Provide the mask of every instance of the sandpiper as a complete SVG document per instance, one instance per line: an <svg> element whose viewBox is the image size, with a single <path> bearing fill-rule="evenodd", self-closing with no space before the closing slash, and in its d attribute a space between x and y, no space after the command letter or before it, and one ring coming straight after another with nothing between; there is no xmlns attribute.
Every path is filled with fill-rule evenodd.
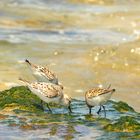
<svg viewBox="0 0 140 140"><path fill-rule="evenodd" d="M42 82L49 82L54 84L58 84L56 85L60 84L60 85L62 84L58 83L58 79L56 74L47 67L40 66L32 63L28 60L26 59L25 61L29 66L31 70L33 73L33 74L37 80L37 81Z"/></svg>
<svg viewBox="0 0 140 140"><path fill-rule="evenodd" d="M96 106L100 106L100 108L97 113L98 114L100 113L101 109L102 106L105 114L105 118L106 117L106 113L104 104L108 101L113 93L114 91L115 93L115 89L110 89L111 85L109 85L109 87L105 89L101 88L94 88L86 92L85 97L86 103L89 109L89 114L91 114L91 111L92 107Z"/></svg>
<svg viewBox="0 0 140 140"><path fill-rule="evenodd" d="M32 83L28 81L21 78L19 78L19 80L25 83L31 91L41 99L41 104L41 105L44 110L43 106L43 102L42 102L43 100L46 104L47 102L47 106L50 112L52 112L49 106L49 103L52 102L57 103L64 106L68 107L70 113L72 112L71 109L71 99L67 94L63 94L63 91L61 86L51 83L39 82L32 82Z"/></svg>

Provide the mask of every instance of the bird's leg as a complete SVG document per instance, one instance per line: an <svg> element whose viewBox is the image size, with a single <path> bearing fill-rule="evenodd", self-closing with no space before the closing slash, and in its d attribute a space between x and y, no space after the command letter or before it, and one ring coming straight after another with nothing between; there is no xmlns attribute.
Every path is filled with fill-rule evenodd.
<svg viewBox="0 0 140 140"><path fill-rule="evenodd" d="M44 112L44 110L43 101L41 99L41 107Z"/></svg>
<svg viewBox="0 0 140 140"><path fill-rule="evenodd" d="M101 105L99 109L97 112L98 116L101 110Z"/></svg>
<svg viewBox="0 0 140 140"><path fill-rule="evenodd" d="M89 111L90 116L91 114L91 108L93 107L89 106L88 105Z"/></svg>
<svg viewBox="0 0 140 140"><path fill-rule="evenodd" d="M73 113L72 112L70 104L68 107L69 111L69 113Z"/></svg>
<svg viewBox="0 0 140 140"><path fill-rule="evenodd" d="M105 119L106 117L106 113L105 106L102 105L104 111Z"/></svg>
<svg viewBox="0 0 140 140"><path fill-rule="evenodd" d="M51 113L52 111L50 108L48 102L47 104L47 108L48 108Z"/></svg>

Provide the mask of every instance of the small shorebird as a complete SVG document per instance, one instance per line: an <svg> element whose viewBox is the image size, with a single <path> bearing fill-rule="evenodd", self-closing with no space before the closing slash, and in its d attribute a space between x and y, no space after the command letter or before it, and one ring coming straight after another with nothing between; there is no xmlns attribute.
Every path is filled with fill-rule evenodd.
<svg viewBox="0 0 140 140"><path fill-rule="evenodd" d="M19 80L25 83L31 91L41 99L41 105L44 110L43 106L43 102L42 101L46 102L48 108L50 112L52 112L49 106L49 103L52 102L65 106L68 108L70 113L72 112L71 109L71 99L67 94L63 94L63 91L61 86L51 83L39 82L35 82L31 83L28 81L24 80L21 78L19 78Z"/></svg>
<svg viewBox="0 0 140 140"><path fill-rule="evenodd" d="M62 84L58 83L58 79L56 74L47 67L39 66L30 62L30 61L26 59L25 61L29 66L31 70L33 73L33 74L38 81L41 82L49 82L54 84L58 84L56 85L60 84L60 85Z"/></svg>
<svg viewBox="0 0 140 140"><path fill-rule="evenodd" d="M102 106L105 114L105 118L106 117L106 113L104 104L108 101L113 93L114 91L115 93L115 89L110 89L111 85L109 85L109 87L105 89L101 88L94 88L86 92L85 97L86 103L89 109L89 114L91 114L91 111L92 107L96 106L100 106L100 108L97 113L98 114L100 113L101 109Z"/></svg>

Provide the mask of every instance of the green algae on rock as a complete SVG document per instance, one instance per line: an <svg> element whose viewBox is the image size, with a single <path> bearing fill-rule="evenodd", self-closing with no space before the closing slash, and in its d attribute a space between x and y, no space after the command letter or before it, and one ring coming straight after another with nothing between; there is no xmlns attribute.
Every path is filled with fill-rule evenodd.
<svg viewBox="0 0 140 140"><path fill-rule="evenodd" d="M138 132L136 131L140 132L140 124L136 119L136 118L129 116L124 116L120 117L119 119L117 119L115 123L108 124L108 125L104 127L105 129L109 131L122 132Z"/></svg>
<svg viewBox="0 0 140 140"><path fill-rule="evenodd" d="M100 138L104 137L108 138L106 131L113 135L115 134L115 138L121 138L118 136L118 132L121 133L121 137L122 138L132 137L128 133L130 131L134 138L138 138L140 129L140 122L139 124L140 117L139 113L135 112L134 109L127 104L121 101L120 102L110 101L106 105L108 109L107 112L107 118L104 117L102 110L100 115L96 115L96 108L93 108L93 114L89 115L85 101L74 99L72 101L72 107L73 113L69 114L67 110L63 106L62 110L60 105L51 104L52 109L53 113L47 111L43 111L40 105L40 99L35 95L26 87L21 86L19 87L14 87L8 90L0 92L0 124L4 124L10 127L15 127L19 129L24 131L28 131L32 130L33 131L41 129L45 129L50 137L56 137L59 139L71 139L79 137L83 137L89 134L93 135L93 131L99 131L105 134Z"/></svg>
<svg viewBox="0 0 140 140"><path fill-rule="evenodd" d="M9 108L16 112L16 113L21 112L25 112L23 111L29 112L33 112L35 113L39 112L43 112L43 111L39 105L40 105L40 100L37 96L32 93L31 92L27 87L21 86L19 87L14 87L8 90L7 90L0 92L0 101L1 99L0 105L0 109L6 109L8 110Z"/></svg>
<svg viewBox="0 0 140 140"><path fill-rule="evenodd" d="M135 112L135 110L130 106L126 103L121 101L120 101L116 103L115 102L113 106L117 111L121 112L125 112L130 111L131 112Z"/></svg>

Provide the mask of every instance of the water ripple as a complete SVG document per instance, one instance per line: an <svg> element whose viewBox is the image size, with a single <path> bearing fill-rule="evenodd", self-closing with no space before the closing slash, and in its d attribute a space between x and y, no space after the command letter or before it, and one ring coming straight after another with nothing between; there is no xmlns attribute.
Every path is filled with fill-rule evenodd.
<svg viewBox="0 0 140 140"><path fill-rule="evenodd" d="M104 29L86 30L76 30L73 29L69 30L56 30L52 31L30 30L14 29L16 30L10 29L1 29L1 33L0 38L1 41L7 41L11 43L24 43L37 41L41 42L56 43L90 43L102 45L111 44L118 44L122 43L131 42L137 39L137 36L127 34L110 30L108 29Z"/></svg>
<svg viewBox="0 0 140 140"><path fill-rule="evenodd" d="M62 11L81 12L95 13L99 14L104 13L123 12L127 12L128 11L131 9L131 11L139 11L139 6L135 5L131 5L131 8L129 4L122 5L106 6L99 5L77 4L70 3L70 1L66 0L34 0L6 0L1 2L0 3L0 4L5 5L11 6L24 7L29 8L46 9L50 9L56 11Z"/></svg>

